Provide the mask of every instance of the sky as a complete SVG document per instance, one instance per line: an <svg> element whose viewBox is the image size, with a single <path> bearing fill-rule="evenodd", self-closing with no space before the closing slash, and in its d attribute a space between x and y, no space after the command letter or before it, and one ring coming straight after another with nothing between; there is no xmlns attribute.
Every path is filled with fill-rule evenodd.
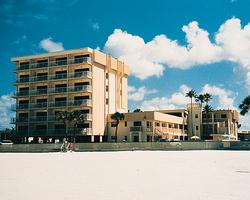
<svg viewBox="0 0 250 200"><path fill-rule="evenodd" d="M1 69L0 76L1 80L0 89L0 129L10 126L9 122L14 113L10 111L10 105L16 102L11 98L11 94L15 89L13 85L16 76L13 72L14 64L9 61L11 57L88 47L101 50L123 60L130 65L131 71L129 78L129 111L138 108L144 110L185 108L189 100L185 95L188 90L193 89L198 93L210 92L214 97L210 103L214 109L236 109L245 96L249 95L250 87L250 17L249 12L250 0L191 0L187 1L179 0L161 0L147 1L139 0L135 1L93 0L89 1L83 0L25 0L21 1L15 0L0 0L0 57ZM243 129L250 129L250 114L239 118Z"/></svg>

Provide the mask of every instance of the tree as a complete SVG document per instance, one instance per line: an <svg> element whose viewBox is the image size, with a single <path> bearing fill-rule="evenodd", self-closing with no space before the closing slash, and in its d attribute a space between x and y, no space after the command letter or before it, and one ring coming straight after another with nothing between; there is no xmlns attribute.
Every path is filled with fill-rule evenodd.
<svg viewBox="0 0 250 200"><path fill-rule="evenodd" d="M121 120L124 120L124 114L122 113L117 112L111 115L111 119L115 120L116 124L115 138L115 142L117 142L117 136L118 126Z"/></svg>
<svg viewBox="0 0 250 200"><path fill-rule="evenodd" d="M208 104L208 103L211 99L212 101L212 95L208 93L206 93L202 96L204 96L204 103L205 101L207 106Z"/></svg>
<svg viewBox="0 0 250 200"><path fill-rule="evenodd" d="M244 116L247 112L248 114L248 112L250 108L250 95L246 97L245 97L241 104L239 106L240 111L241 109L240 114Z"/></svg>
<svg viewBox="0 0 250 200"><path fill-rule="evenodd" d="M190 120L191 124L191 135L193 135L193 128L192 117L192 113L193 105L192 107L193 102L193 98L197 97L196 96L196 94L195 90L190 90L187 94L186 92L186 97L189 97L191 101L191 119L190 117L191 121Z"/></svg>
<svg viewBox="0 0 250 200"><path fill-rule="evenodd" d="M56 114L56 120L61 121L63 122L66 127L66 139L68 136L68 131L70 122L74 119L74 118L71 112L69 111L62 111Z"/></svg>
<svg viewBox="0 0 250 200"><path fill-rule="evenodd" d="M144 112L139 108L138 108L133 111L134 112Z"/></svg>
<svg viewBox="0 0 250 200"><path fill-rule="evenodd" d="M72 111L71 113L72 117L72 121L74 121L74 130L73 141L72 139L73 143L75 143L75 139L76 131L77 128L80 123L84 124L87 119L87 115L83 113L80 111L79 111L75 110L77 111Z"/></svg>
<svg viewBox="0 0 250 200"><path fill-rule="evenodd" d="M210 105L206 104L204 107L203 111L206 113L206 117L208 120L208 116L209 112L212 112L213 110L213 109ZM208 131L207 127L209 126L206 126L206 134ZM213 127L213 124L212 125Z"/></svg>
<svg viewBox="0 0 250 200"><path fill-rule="evenodd" d="M205 101L205 95L201 94L200 94L196 96L195 100L196 102L200 102L201 107L200 118L200 133L201 137L203 133L203 128L202 123L203 119L202 121L202 109L203 109L202 105Z"/></svg>
<svg viewBox="0 0 250 200"><path fill-rule="evenodd" d="M200 102L201 106L202 109L202 105L205 101L205 95L201 94L200 94L196 96L195 99L196 102Z"/></svg>

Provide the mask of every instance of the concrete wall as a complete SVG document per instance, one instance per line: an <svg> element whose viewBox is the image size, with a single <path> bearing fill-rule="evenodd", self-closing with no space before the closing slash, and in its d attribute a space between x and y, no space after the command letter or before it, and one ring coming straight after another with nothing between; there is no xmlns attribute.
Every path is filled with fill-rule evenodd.
<svg viewBox="0 0 250 200"><path fill-rule="evenodd" d="M143 150L158 150L162 151L169 150L250 150L250 142L154 142L152 143L148 142L146 143L84 143L76 144L75 151L120 151ZM16 144L12 145L0 145L0 152L55 152L60 151L61 144Z"/></svg>
<svg viewBox="0 0 250 200"><path fill-rule="evenodd" d="M105 72L102 66L93 66L92 75L93 73L92 84L93 90L92 94L93 108L92 106L93 112L92 114L93 116L92 128L94 136L95 135L102 135L104 134L105 124L105 99L106 95L105 94Z"/></svg>

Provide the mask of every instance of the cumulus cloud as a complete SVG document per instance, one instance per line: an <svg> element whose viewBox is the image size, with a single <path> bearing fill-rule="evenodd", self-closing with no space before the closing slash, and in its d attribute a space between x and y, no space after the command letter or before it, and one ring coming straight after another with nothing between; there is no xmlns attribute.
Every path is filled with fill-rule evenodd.
<svg viewBox="0 0 250 200"><path fill-rule="evenodd" d="M218 109L237 109L234 105L235 96L234 95L232 91L224 89L223 87L215 86L207 84L203 86L201 93L208 93L212 95L214 99L215 98L218 98L218 102L217 103L218 107L215 108Z"/></svg>
<svg viewBox="0 0 250 200"><path fill-rule="evenodd" d="M144 110L153 110L170 109L185 108L187 103L189 103L189 99L185 97L187 92L191 89L186 85L181 85L178 92L173 93L173 94L168 97L157 97L150 99L152 100L147 100L143 101L140 107Z"/></svg>
<svg viewBox="0 0 250 200"><path fill-rule="evenodd" d="M133 86L129 86L128 89L128 99L134 101L139 101L143 100L146 95L153 94L157 93L157 90L155 89L152 90L148 89L144 86L137 88L136 88Z"/></svg>
<svg viewBox="0 0 250 200"><path fill-rule="evenodd" d="M186 108L187 103L190 103L190 99L186 97L186 93L192 89L189 86L185 85L181 85L178 91L174 93L169 96L163 97L156 97L149 100L146 100L142 102L140 107L144 110L171 109ZM216 109L237 109L234 104L235 102L235 96L233 92L222 87L213 85L205 84L198 93L209 93L211 94L213 98L209 104L212 104L213 108Z"/></svg>
<svg viewBox="0 0 250 200"><path fill-rule="evenodd" d="M40 48L44 49L45 51L50 52L63 51L64 49L63 44L60 42L54 42L50 36L49 38L48 38L41 40L39 44Z"/></svg>
<svg viewBox="0 0 250 200"><path fill-rule="evenodd" d="M0 96L0 125L0 129L3 129L11 127L10 120L11 122L11 117L14 117L15 113L11 111L11 105L15 103L15 101L12 97L11 99L11 94L6 94L8 95L4 95Z"/></svg>
<svg viewBox="0 0 250 200"><path fill-rule="evenodd" d="M98 31L100 28L99 23L95 22L96 23L92 23L91 26L94 31Z"/></svg>
<svg viewBox="0 0 250 200"><path fill-rule="evenodd" d="M195 21L191 22L187 25L183 26L182 30L185 34L186 41L186 45L181 45L175 40L170 39L165 35L157 35L150 42L145 42L143 38L139 36L131 34L125 31L116 28L113 33L108 38L104 47L104 51L127 62L131 67L132 74L138 78L145 79L151 76L162 76L165 66L172 68L176 68L185 70L195 66L210 64L222 61L227 61L234 62L247 69L246 82L250 87L250 23L243 27L242 27L240 19L235 18L231 18L221 25L218 31L214 35L214 43L210 40L208 31L200 28L198 22Z"/></svg>

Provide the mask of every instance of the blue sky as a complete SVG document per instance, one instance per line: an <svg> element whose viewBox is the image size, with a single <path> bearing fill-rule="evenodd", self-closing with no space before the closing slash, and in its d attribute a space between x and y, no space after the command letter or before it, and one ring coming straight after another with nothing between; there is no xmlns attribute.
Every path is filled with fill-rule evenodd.
<svg viewBox="0 0 250 200"><path fill-rule="evenodd" d="M129 79L129 101L130 111L138 107L143 109L172 108L183 107L188 100L182 97L188 89L192 88L199 92L209 92L215 95L211 104L216 108L235 108L245 96L249 94L250 78L250 63L246 55L250 55L250 33L247 26L250 21L249 8L250 4L249 0L191 0L187 1L179 0L129 1L108 1L94 0L90 1L80 0L62 1L50 0L0 0L0 28L1 32L0 43L1 82L0 87L0 110L4 119L10 115L7 109L12 101L6 96L15 90L12 84L16 78L12 70L14 66L10 61L10 57L40 53L51 51L51 46L55 48L72 49L86 47L97 48L113 55L121 58L131 65L132 73ZM44 46L42 41L49 42L49 47ZM7 119L1 126L5 127L7 123ZM155 55L160 51L161 56ZM248 119L244 117L243 122Z"/></svg>

